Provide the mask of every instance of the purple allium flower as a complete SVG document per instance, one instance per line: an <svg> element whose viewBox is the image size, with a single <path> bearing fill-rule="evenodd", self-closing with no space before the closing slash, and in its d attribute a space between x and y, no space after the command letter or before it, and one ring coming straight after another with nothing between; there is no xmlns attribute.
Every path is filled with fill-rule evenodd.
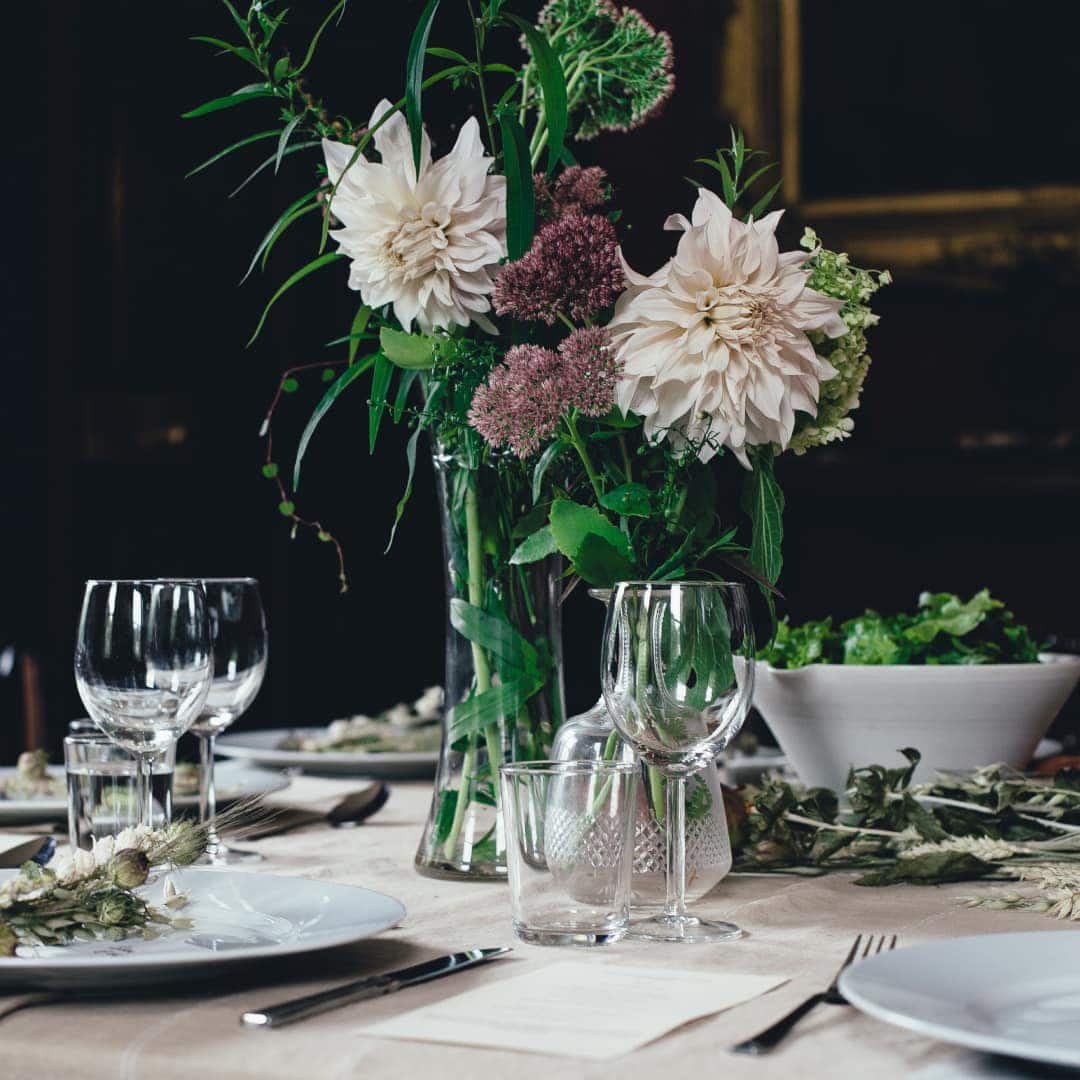
<svg viewBox="0 0 1080 1080"><path fill-rule="evenodd" d="M503 267L496 280L494 295L496 311L501 315L509 314L522 321L543 321L552 326L560 314L576 321L584 321L612 304L625 287L625 278L618 254L618 238L614 227L606 217L573 210L544 226L537 235L530 250L520 259Z"/></svg>
<svg viewBox="0 0 1080 1080"><path fill-rule="evenodd" d="M610 186L605 169L598 166L584 167L575 165L568 168L552 181L543 174L535 174L534 181L538 211L546 220L556 219L574 210L585 211L597 209L605 204L610 196Z"/></svg>
<svg viewBox="0 0 1080 1080"><path fill-rule="evenodd" d="M560 343L558 350L562 362L561 379L563 395L567 405L576 408L584 415L598 417L608 413L614 404L615 387L622 370L622 363L611 344L606 329L598 326L576 330Z"/></svg>
<svg viewBox="0 0 1080 1080"><path fill-rule="evenodd" d="M487 383L475 392L469 414L470 423L493 447L509 447L518 458L525 458L536 452L542 441L553 434L566 407L561 378L563 364L559 355L548 349L533 345L514 346L507 352L504 362L494 369Z"/></svg>

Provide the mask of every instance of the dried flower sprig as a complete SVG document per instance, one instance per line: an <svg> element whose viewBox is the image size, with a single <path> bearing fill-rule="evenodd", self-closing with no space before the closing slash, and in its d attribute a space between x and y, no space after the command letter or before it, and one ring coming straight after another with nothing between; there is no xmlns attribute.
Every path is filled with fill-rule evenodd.
<svg viewBox="0 0 1080 1080"><path fill-rule="evenodd" d="M16 875L0 886L0 956L12 956L20 946L63 945L78 941L117 940L133 936L156 937L163 929L188 929L191 921L171 913L187 904L186 898L169 879L163 884L164 908L155 907L135 891L145 884L153 868L189 866L205 852L209 833L204 825L184 818L156 831L143 826L124 829L119 834L97 840L91 849L59 853L45 867L27 861ZM227 827L251 813L251 800L236 805L218 819L218 827Z"/></svg>

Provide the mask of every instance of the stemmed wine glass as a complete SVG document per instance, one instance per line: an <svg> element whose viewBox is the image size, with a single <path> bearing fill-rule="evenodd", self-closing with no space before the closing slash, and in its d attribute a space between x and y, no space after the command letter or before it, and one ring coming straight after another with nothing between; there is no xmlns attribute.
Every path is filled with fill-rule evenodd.
<svg viewBox="0 0 1080 1080"><path fill-rule="evenodd" d="M666 826L666 903L661 915L631 925L631 936L653 940L690 942L728 940L742 934L733 924L703 921L687 913L685 901L685 862L686 778L697 770L712 766L716 756L738 732L751 704L754 675L754 636L745 586L723 582L624 582L617 584L609 598L603 648L602 679L605 700L615 726L644 762L664 775L665 806L652 809Z"/></svg>
<svg viewBox="0 0 1080 1080"><path fill-rule="evenodd" d="M216 792L214 780L214 747L216 736L246 712L259 692L265 674L268 648L266 623L257 580L250 578L202 579L206 594L214 661L214 675L209 694L191 730L200 742L200 820L207 825L208 837L207 851L203 861L216 866L262 858L257 852L230 849L222 842L216 830Z"/></svg>
<svg viewBox="0 0 1080 1080"><path fill-rule="evenodd" d="M88 580L78 626L74 668L78 693L90 717L104 733L135 756L137 764L137 794L139 823L152 828L152 772L155 756L172 745L195 722L209 691L213 672L206 595L199 581L161 580Z"/></svg>

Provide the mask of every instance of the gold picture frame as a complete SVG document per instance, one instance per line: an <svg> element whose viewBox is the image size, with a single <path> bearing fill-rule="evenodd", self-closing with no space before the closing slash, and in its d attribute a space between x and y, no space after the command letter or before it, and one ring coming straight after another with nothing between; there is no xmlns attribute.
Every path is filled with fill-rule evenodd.
<svg viewBox="0 0 1080 1080"><path fill-rule="evenodd" d="M765 149L778 158L783 175L782 202L799 221L812 221L834 249L846 250L861 263L970 280L989 277L1034 259L1080 259L1080 183L954 190L931 190L900 194L805 198L802 183L804 153L801 137L804 59L800 32L804 0L735 0L725 33L723 53L719 58L721 108L746 132L749 144Z"/></svg>

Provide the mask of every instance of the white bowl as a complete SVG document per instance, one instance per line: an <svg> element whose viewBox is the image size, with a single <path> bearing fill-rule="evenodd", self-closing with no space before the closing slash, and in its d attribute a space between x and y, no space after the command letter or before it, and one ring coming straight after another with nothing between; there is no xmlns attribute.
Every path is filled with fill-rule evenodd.
<svg viewBox="0 0 1080 1080"><path fill-rule="evenodd" d="M925 782L939 769L964 769L1002 762L1021 769L1029 762L1036 747L1080 678L1080 655L1042 654L1038 663L982 665L814 665L788 671L757 663L754 701L801 780L808 785L843 790L850 766L903 764L897 750L914 746L923 756L914 778Z"/></svg>

